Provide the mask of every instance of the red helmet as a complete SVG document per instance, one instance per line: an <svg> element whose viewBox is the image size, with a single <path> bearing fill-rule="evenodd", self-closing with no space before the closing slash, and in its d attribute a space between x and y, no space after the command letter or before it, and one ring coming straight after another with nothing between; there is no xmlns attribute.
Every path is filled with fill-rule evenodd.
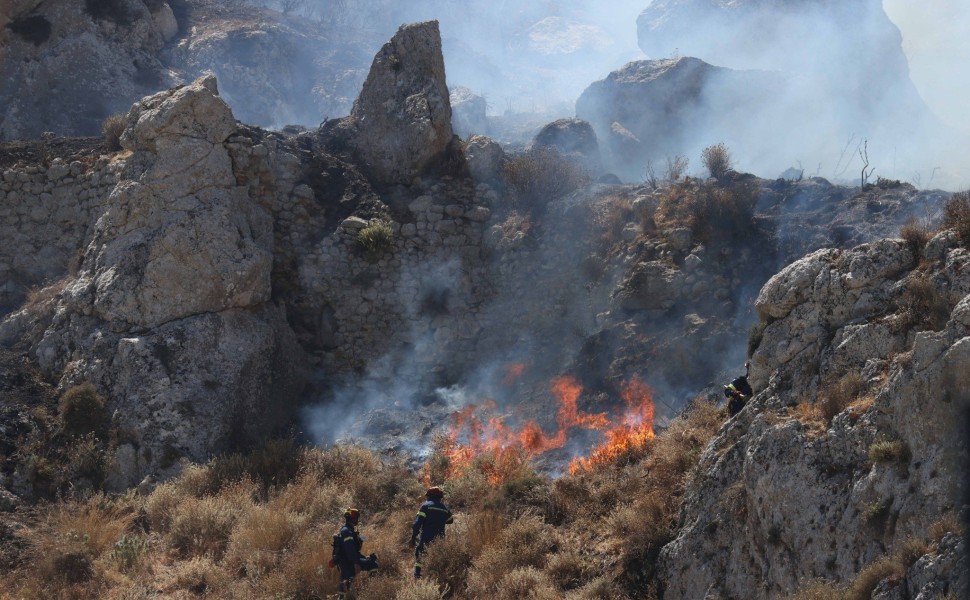
<svg viewBox="0 0 970 600"><path fill-rule="evenodd" d="M355 523L359 521L360 512L357 508L348 507L344 513L344 517L349 520Z"/></svg>
<svg viewBox="0 0 970 600"><path fill-rule="evenodd" d="M444 492L439 486L434 486L427 489L426 494L427 498L444 498Z"/></svg>

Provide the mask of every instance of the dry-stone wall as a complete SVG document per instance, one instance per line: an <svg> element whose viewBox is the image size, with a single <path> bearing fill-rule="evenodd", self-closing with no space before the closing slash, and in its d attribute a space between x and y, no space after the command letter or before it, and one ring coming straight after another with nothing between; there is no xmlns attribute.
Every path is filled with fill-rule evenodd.
<svg viewBox="0 0 970 600"><path fill-rule="evenodd" d="M122 163L103 157L88 169L79 160L68 163L56 157L48 167L33 165L4 170L0 182L0 316L22 303L28 289L42 286L64 276L93 226L108 195L115 184Z"/></svg>

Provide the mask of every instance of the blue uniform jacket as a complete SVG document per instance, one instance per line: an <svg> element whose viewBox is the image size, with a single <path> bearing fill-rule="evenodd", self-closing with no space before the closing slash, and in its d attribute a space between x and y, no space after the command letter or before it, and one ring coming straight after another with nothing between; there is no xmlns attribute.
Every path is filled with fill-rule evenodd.
<svg viewBox="0 0 970 600"><path fill-rule="evenodd" d="M412 528L412 538L416 538L420 535L420 543L425 544L445 534L445 525L453 523L452 513L444 504L437 500L429 500L422 504L418 512Z"/></svg>

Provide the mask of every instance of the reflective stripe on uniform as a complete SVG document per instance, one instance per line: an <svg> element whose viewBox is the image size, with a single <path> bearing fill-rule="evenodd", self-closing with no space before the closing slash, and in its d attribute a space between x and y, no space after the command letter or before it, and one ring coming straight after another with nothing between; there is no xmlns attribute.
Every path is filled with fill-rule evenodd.
<svg viewBox="0 0 970 600"><path fill-rule="evenodd" d="M343 538L343 541L351 541L355 539L352 536L350 537Z"/></svg>
<svg viewBox="0 0 970 600"><path fill-rule="evenodd" d="M434 510L442 512L451 512L445 509L432 506L429 506L428 509Z"/></svg>
<svg viewBox="0 0 970 600"><path fill-rule="evenodd" d="M734 384L732 383L733 384L729 384L727 387L733 391L737 392L738 391Z"/></svg>
<svg viewBox="0 0 970 600"><path fill-rule="evenodd" d="M421 517L425 517L427 516L426 513L420 511L416 514Z"/></svg>

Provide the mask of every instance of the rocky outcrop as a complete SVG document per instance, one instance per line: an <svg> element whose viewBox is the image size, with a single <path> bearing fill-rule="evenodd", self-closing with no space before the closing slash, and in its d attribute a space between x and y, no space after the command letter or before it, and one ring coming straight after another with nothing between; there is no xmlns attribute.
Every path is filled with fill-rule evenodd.
<svg viewBox="0 0 970 600"><path fill-rule="evenodd" d="M861 569L886 553L897 552L908 538L928 538L931 524L957 510L969 452L960 424L970 407L965 365L970 361L968 317L970 280L961 267L970 257L966 249L947 242L938 258L916 269L919 259L902 240L882 240L846 251L820 250L793 264L769 280L756 301L765 331L752 358L751 381L758 395L738 416L728 422L705 452L685 497L677 538L662 550L661 569L666 598L734 597L771 598L790 593L807 581L819 578L850 583ZM963 597L970 589L955 535L939 539L929 554L903 564L907 577L882 581L874 598L934 597L937 592ZM934 291L927 296L913 295L929 281ZM811 413L825 402L830 416ZM841 392L850 380L859 387Z"/></svg>
<svg viewBox="0 0 970 600"><path fill-rule="evenodd" d="M602 173L602 162L597 137L590 124L582 119L560 119L546 125L536 134L530 146L531 149L551 149L557 153L576 162L594 176Z"/></svg>
<svg viewBox="0 0 970 600"><path fill-rule="evenodd" d="M354 104L347 126L353 130L351 140L361 160L378 181L388 184L408 183L452 142L452 115L445 75L438 22L432 21L402 26L391 40L383 46L376 56L362 90Z"/></svg>
<svg viewBox="0 0 970 600"><path fill-rule="evenodd" d="M243 440L264 435L287 418L286 404L300 391L300 352L283 310L269 302L274 243L273 220L269 207L252 202L247 187L238 186L226 139L237 129L230 108L217 96L216 81L211 77L146 98L132 107L121 143L131 152L102 208L78 272L53 302L17 312L3 324L6 341L31 340L31 352L44 372L65 386L90 380L106 395L118 427L134 433L117 448L111 485L122 487L135 483L147 471L171 469L182 455L200 461Z"/></svg>
<svg viewBox="0 0 970 600"><path fill-rule="evenodd" d="M3 30L7 55L0 64L0 139L36 137L46 130L71 135L99 133L103 118L125 111L135 99L171 84L172 80L158 59L158 52L172 36L172 11L166 2L151 2L151 11L143 0L121 0L101 2L14 0L9 13L10 23Z"/></svg>
<svg viewBox="0 0 970 600"><path fill-rule="evenodd" d="M771 104L772 98L784 90L784 81L780 76L754 71L735 71L713 66L695 58L680 58L632 62L587 87L576 103L576 116L591 123L599 138L608 142L608 169L616 169L622 177L632 180L642 178L644 166L649 160L656 162L673 153L692 154L713 139L733 139L744 130L747 117L756 113L762 121L768 116L764 109Z"/></svg>
<svg viewBox="0 0 970 600"><path fill-rule="evenodd" d="M666 56L673 52L696 57L720 66L738 69L768 69L809 76L825 86L832 104L839 105L849 119L856 119L856 126L866 128L879 121L890 122L907 110L914 111L910 116L925 115L926 110L910 80L900 32L884 12L881 3L868 0L801 2L746 0L735 2L708 2L700 0L656 0L646 8L637 20L639 45L651 57ZM874 104L871 98L884 98L889 102Z"/></svg>

